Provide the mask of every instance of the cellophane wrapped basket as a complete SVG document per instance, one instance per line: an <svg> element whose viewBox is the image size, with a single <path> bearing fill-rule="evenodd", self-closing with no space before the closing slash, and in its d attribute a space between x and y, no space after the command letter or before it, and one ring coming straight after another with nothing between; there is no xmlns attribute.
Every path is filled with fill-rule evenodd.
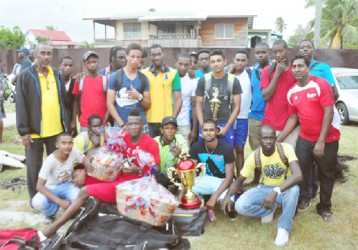
<svg viewBox="0 0 358 250"><path fill-rule="evenodd" d="M116 186L116 190L117 208L120 214L121 214L132 219L142 221L154 226L159 226L164 224L172 215L179 204L176 198L165 188L161 185L157 183L154 176L147 176L141 178L121 183Z"/></svg>
<svg viewBox="0 0 358 250"><path fill-rule="evenodd" d="M120 172L121 164L123 161L123 156L115 150L112 150L107 147L103 146L103 147L96 148L89 151L87 155L87 159L91 161L91 165L94 167L94 171L87 174L99 180L104 181L110 182L115 180Z"/></svg>

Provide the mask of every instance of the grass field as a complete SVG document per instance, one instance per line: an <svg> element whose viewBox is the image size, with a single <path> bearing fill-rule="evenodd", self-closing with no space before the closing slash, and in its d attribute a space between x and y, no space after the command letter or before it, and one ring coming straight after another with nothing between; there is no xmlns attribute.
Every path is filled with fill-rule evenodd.
<svg viewBox="0 0 358 250"><path fill-rule="evenodd" d="M335 221L331 223L324 223L315 211L316 200L307 212L297 214L293 224L293 230L290 236L289 245L284 248L289 249L358 249L358 197L357 193L358 183L358 152L357 148L358 144L358 124L341 127L341 136L339 154L341 156L352 156L343 158L345 161L340 162L346 165L344 174L345 178L344 181L337 181L335 186L332 200L333 204L332 210L334 214ZM234 221L231 221L217 209L216 214L217 220L213 222L208 221L205 226L205 233L199 237L190 237L192 249L277 249L274 245L274 241L277 231L277 220L282 210L277 210L275 214L274 220L271 224L261 225L260 219L240 216ZM13 126L5 129L4 134L4 143L0 145L0 150L6 150L13 153L24 154L23 147L18 143L16 128ZM19 193L6 190L0 190L1 201L0 206L0 210L5 210L18 201L27 201L28 197L26 188ZM11 179L18 176L26 176L25 170L7 170L0 173L0 182ZM28 205L23 205L15 209L19 211L24 211L34 213ZM27 227L23 224L14 224L7 227ZM44 228L40 221L37 229ZM249 149L244 156L248 157Z"/></svg>

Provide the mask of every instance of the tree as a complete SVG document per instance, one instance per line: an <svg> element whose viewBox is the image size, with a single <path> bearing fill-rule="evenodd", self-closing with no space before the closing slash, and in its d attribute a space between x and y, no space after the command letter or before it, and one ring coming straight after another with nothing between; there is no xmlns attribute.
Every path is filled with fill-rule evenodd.
<svg viewBox="0 0 358 250"><path fill-rule="evenodd" d="M25 36L22 32L20 28L17 26L13 27L12 31L8 28L3 27L5 26L0 26L0 48L9 49L17 49L23 46L25 41Z"/></svg>
<svg viewBox="0 0 358 250"><path fill-rule="evenodd" d="M39 37L37 37L34 39L38 42L36 43L44 43L49 41L49 39L45 37L38 36Z"/></svg>
<svg viewBox="0 0 358 250"><path fill-rule="evenodd" d="M286 31L287 25L282 17L278 17L275 22L275 24L276 28L275 28L278 33L282 34L285 29Z"/></svg>
<svg viewBox="0 0 358 250"><path fill-rule="evenodd" d="M309 30L311 30L309 26L304 27L301 25L299 25L294 34L288 38L288 46L294 48L298 47L299 43L304 39L310 39L311 41L313 34L314 33Z"/></svg>
<svg viewBox="0 0 358 250"><path fill-rule="evenodd" d="M52 25L47 25L49 26L45 26L46 30L52 30L53 31L57 29Z"/></svg>
<svg viewBox="0 0 358 250"><path fill-rule="evenodd" d="M322 43L330 48L337 49L341 49L345 47L352 48L358 48L358 0L323 0L323 4L321 26L321 33ZM310 7L315 4L315 0L306 0L306 7Z"/></svg>

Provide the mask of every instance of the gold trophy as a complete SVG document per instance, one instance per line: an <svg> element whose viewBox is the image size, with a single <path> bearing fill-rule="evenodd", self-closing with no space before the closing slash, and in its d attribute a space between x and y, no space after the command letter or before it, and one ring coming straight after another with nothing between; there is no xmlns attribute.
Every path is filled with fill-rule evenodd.
<svg viewBox="0 0 358 250"><path fill-rule="evenodd" d="M210 102L210 106L212 111L212 118L215 122L217 119L217 113L219 109L221 102L218 98L219 92L218 88L217 87L213 87L213 94L212 92L213 98L208 102Z"/></svg>
<svg viewBox="0 0 358 250"><path fill-rule="evenodd" d="M192 187L194 186L195 178L199 169L201 169L200 177L205 174L206 167L205 163L199 163L196 167L192 160L184 158L179 161L177 168L171 167L167 169L167 175L171 182L180 187L184 187L184 193L181 200L181 206L185 209L194 209L200 206L201 202L197 195L192 192ZM174 174L177 174L181 182L176 182Z"/></svg>

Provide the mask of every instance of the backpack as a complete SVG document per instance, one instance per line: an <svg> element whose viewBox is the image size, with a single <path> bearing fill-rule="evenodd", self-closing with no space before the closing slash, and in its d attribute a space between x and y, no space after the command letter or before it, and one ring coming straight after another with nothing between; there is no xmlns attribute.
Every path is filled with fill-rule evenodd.
<svg viewBox="0 0 358 250"><path fill-rule="evenodd" d="M249 78L251 82L251 79L252 69L249 67L245 67L245 71L246 71L249 77Z"/></svg>
<svg viewBox="0 0 358 250"><path fill-rule="evenodd" d="M106 94L107 88L107 76L101 75L102 79L102 83L103 93ZM81 77L79 84L79 93L82 94L83 89L86 75L85 75Z"/></svg>
<svg viewBox="0 0 358 250"><path fill-rule="evenodd" d="M275 70L277 63L276 61L274 62L270 65L270 67L268 71L268 76L270 80L271 78L272 72Z"/></svg>
<svg viewBox="0 0 358 250"><path fill-rule="evenodd" d="M0 99L7 99L12 92L12 90L10 86L10 83L8 79L5 74L0 74Z"/></svg>
<svg viewBox="0 0 358 250"><path fill-rule="evenodd" d="M118 91L121 89L123 76L123 69L120 69L116 71L116 73L115 90ZM147 81L147 79L145 75L141 72L139 71L136 72L138 73L140 78L141 84L140 92L139 93L143 94Z"/></svg>
<svg viewBox="0 0 358 250"><path fill-rule="evenodd" d="M287 175L289 166L289 163L287 157L285 156L283 148L281 143L276 142L276 146L278 151L279 156L281 160L284 164L286 166L284 179L287 179ZM261 172L262 166L261 158L260 156L260 152L261 146L255 150L254 155L256 170L257 168L258 172ZM263 179L260 181L263 182Z"/></svg>
<svg viewBox="0 0 358 250"><path fill-rule="evenodd" d="M316 60L312 65L313 66L310 66L311 71L315 66L317 66L319 63L320 65L320 62Z"/></svg>
<svg viewBox="0 0 358 250"><path fill-rule="evenodd" d="M1 229L0 232L0 248L5 250L24 249L35 250L40 249L40 245L41 245L39 237L37 231L31 228L26 228L28 229Z"/></svg>
<svg viewBox="0 0 358 250"><path fill-rule="evenodd" d="M210 72L204 75L204 84L205 88L204 93L204 103L209 96L209 91L211 86L212 78L212 72ZM235 78L235 77L233 74L227 73L228 75L228 88L230 92L230 107L232 106L233 94L232 96L233 90L233 86Z"/></svg>
<svg viewBox="0 0 358 250"><path fill-rule="evenodd" d="M171 222L171 220L175 222L178 229L181 235L188 236L199 236L204 233L204 226L207 219L207 212L204 208L200 207L195 209L191 209L189 210L178 207L174 212L170 219ZM204 203L203 201L202 204Z"/></svg>

